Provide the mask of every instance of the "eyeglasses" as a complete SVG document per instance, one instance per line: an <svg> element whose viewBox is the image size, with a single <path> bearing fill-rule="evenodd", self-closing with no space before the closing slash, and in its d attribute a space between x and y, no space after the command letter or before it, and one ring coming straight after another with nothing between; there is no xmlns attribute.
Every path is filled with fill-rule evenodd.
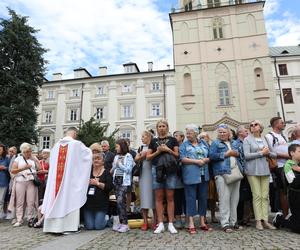
<svg viewBox="0 0 300 250"><path fill-rule="evenodd" d="M250 127L255 127L259 125L258 123L253 123L255 124L250 124Z"/></svg>

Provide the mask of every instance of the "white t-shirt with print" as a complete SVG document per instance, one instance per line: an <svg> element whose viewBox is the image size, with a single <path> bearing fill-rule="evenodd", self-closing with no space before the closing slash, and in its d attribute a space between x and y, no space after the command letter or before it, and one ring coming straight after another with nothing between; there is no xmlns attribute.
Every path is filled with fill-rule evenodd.
<svg viewBox="0 0 300 250"><path fill-rule="evenodd" d="M282 135L283 134L279 134L272 131L271 133L273 134L276 139L275 138L275 143L273 147L273 137L272 135L268 133L265 137L267 140L271 151L277 153L284 154L282 153L287 154L288 152L288 144ZM278 167L279 168L283 167L286 161L286 159L279 158L277 159Z"/></svg>
<svg viewBox="0 0 300 250"><path fill-rule="evenodd" d="M26 181L33 180L34 178L32 174L33 173L36 173L36 168L35 163L33 160L29 159L26 159L27 163L32 166L31 169L31 171L28 169L22 171L17 174L16 175L16 181L20 182L22 181ZM22 155L20 155L13 161L17 163L18 170L19 169L23 168L27 165ZM31 172L32 170L32 173Z"/></svg>

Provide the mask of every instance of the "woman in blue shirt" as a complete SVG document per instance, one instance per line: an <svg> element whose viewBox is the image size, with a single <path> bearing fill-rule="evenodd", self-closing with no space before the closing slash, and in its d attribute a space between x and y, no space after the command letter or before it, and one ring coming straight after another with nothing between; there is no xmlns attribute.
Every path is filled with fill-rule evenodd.
<svg viewBox="0 0 300 250"><path fill-rule="evenodd" d="M4 217L3 208L5 197L9 183L9 174L8 169L10 161L8 157L7 156L7 152L6 148L4 144L0 143L0 217Z"/></svg>
<svg viewBox="0 0 300 250"><path fill-rule="evenodd" d="M197 137L199 132L198 125L191 124L186 126L186 136L187 140L180 145L180 156L182 163L182 173L184 185L186 201L186 211L189 218L189 233L195 235L196 231L193 218L196 214L200 214L200 229L205 231L209 231L213 230L206 225L205 220L207 205L208 185L209 179L208 164L209 160L208 155L209 150L207 144L202 140L198 141ZM198 200L198 213L196 210L196 200Z"/></svg>

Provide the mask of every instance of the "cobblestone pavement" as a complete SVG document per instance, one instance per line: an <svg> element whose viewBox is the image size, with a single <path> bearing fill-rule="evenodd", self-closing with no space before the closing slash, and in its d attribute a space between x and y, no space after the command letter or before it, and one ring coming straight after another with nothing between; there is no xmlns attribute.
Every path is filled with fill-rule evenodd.
<svg viewBox="0 0 300 250"><path fill-rule="evenodd" d="M154 235L151 231L145 232L135 229L123 234L114 232L110 229L102 231L82 231L82 233L63 236L58 236L50 234L44 234L41 229L35 229L24 226L17 228L13 228L10 223L1 221L0 224L0 249L65 249L132 249L153 249L157 250L162 249L211 249L209 250L219 249L300 249L300 235L282 230L270 231L272 230L257 231L253 226L244 229L244 230L231 233L225 233L216 226L214 226L214 231L210 232L205 232L198 230L196 235L189 235L186 231L182 230L176 235L172 235L168 232L158 235Z"/></svg>

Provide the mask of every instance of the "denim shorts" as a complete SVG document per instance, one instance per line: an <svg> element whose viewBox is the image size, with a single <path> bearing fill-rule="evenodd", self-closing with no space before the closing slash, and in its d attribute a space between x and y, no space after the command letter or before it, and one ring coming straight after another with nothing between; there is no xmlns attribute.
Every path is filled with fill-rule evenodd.
<svg viewBox="0 0 300 250"><path fill-rule="evenodd" d="M161 183L158 183L156 180L156 166L154 165L152 165L152 187L154 190L157 189L174 189L176 188L177 178L178 178L175 172L174 174L167 176L167 177L165 181Z"/></svg>

